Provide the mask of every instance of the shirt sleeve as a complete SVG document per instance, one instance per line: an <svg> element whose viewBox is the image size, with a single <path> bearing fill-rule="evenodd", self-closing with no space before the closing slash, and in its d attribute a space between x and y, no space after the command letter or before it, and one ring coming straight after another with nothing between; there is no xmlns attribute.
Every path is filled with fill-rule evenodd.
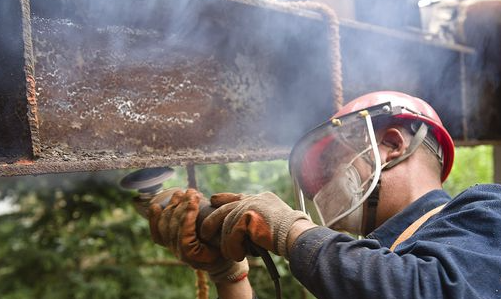
<svg viewBox="0 0 501 299"><path fill-rule="evenodd" d="M290 267L294 276L318 298L372 298L455 298L499 298L501 294L501 242L501 200L496 200L482 205L474 204L458 207L451 206L441 217L432 218L412 237L398 246L395 252L381 246L377 240L357 240L347 235L322 227L309 230L302 234L295 242L290 255Z"/></svg>

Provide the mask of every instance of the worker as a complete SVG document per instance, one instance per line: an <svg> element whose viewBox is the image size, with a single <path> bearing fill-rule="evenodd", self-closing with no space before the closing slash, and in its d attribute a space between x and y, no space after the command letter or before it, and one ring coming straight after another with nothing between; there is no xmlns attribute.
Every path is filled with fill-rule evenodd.
<svg viewBox="0 0 501 299"><path fill-rule="evenodd" d="M441 188L451 169L454 156L454 144L435 111L425 101L403 93L384 91L367 94L346 104L329 120L306 134L295 146L290 155L289 164L299 210L293 210L271 191L253 195L225 193L214 194L210 200L216 210L204 220L198 234L195 229L201 194L191 189L176 194L164 210L157 204L150 208L150 227L154 241L169 248L181 259L195 268L206 270L216 285L219 298L254 298L247 276L248 271L246 239L289 260L292 274L317 298L469 298L501 298L501 185L475 185L452 199ZM204 242L219 235L221 239L219 249Z"/></svg>

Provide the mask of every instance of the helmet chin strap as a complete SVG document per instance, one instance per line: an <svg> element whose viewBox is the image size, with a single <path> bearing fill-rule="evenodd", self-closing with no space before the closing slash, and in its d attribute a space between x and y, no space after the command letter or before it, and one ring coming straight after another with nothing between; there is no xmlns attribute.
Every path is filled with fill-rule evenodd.
<svg viewBox="0 0 501 299"><path fill-rule="evenodd" d="M375 188L372 193L371 193L367 199L366 214L366 216L364 220L362 233L366 236L374 230L376 226L376 221L377 209L379 198L380 182L381 180L379 179L377 184Z"/></svg>
<svg viewBox="0 0 501 299"><path fill-rule="evenodd" d="M380 177L375 188L374 189L367 199L366 214L363 225L363 234L366 236L373 231L376 227L377 206L378 206L380 192L381 178ZM397 158L385 163L381 166L382 171L389 169L408 158L411 154L412 155L423 142L427 136L428 128L424 123L421 123L420 127L414 135L409 145L404 154Z"/></svg>

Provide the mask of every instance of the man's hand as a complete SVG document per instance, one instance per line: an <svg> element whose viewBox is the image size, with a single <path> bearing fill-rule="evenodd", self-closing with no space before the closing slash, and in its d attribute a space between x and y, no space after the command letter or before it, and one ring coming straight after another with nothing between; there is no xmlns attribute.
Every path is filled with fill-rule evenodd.
<svg viewBox="0 0 501 299"><path fill-rule="evenodd" d="M255 195L247 195L226 193L216 194L211 197L211 205L219 208L208 216L203 222L201 229L201 236L205 239L211 239L221 233L221 251L224 256L233 260L238 261L243 260L248 253L245 244L247 238L255 244L267 250L288 258L287 241L287 236L293 224L299 220L309 220L309 218L305 213L291 209L287 204L274 194L270 192L267 192Z"/></svg>
<svg viewBox="0 0 501 299"><path fill-rule="evenodd" d="M154 242L170 249L181 261L185 262L194 268L204 270L208 272L212 280L217 283L221 282L238 281L246 277L248 270L248 264L246 260L240 262L236 262L223 258L218 248L211 246L200 241L196 232L196 221L199 211L199 205L201 200L205 200L201 194L193 189L188 189L186 192L178 191L173 194L169 203L164 209L158 204L152 204L149 211L149 219L150 229Z"/></svg>

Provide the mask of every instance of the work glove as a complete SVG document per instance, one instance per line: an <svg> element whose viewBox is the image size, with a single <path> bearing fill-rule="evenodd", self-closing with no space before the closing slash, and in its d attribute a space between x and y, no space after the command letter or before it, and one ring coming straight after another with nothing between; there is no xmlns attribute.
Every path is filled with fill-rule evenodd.
<svg viewBox="0 0 501 299"><path fill-rule="evenodd" d="M227 281L238 281L246 277L249 270L247 260L242 260L239 262L224 258L218 248L207 244L201 241L197 235L196 228L196 220L199 213L200 201L205 200L201 194L193 189L188 189L186 192L178 191L173 194L169 203L164 209L157 203L153 203L150 207L149 212L149 222L151 234L154 242L170 249L177 258L194 268L207 271L211 280L217 283Z"/></svg>
<svg viewBox="0 0 501 299"><path fill-rule="evenodd" d="M288 259L287 244L287 236L293 224L297 221L302 219L311 220L305 213L292 209L276 195L270 192L266 192L255 195L249 195L226 193L216 194L211 197L211 205L218 208L213 212L203 221L200 233L203 238L211 239L221 233L221 251L224 257L237 261L243 260L248 253L247 239L259 246L278 255L284 256Z"/></svg>

